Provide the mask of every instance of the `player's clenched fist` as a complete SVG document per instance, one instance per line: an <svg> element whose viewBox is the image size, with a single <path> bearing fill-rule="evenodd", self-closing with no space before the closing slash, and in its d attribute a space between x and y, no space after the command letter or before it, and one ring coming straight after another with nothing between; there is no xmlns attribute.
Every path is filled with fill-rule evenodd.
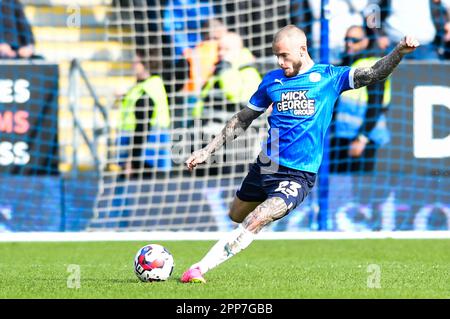
<svg viewBox="0 0 450 319"><path fill-rule="evenodd" d="M209 157L212 154L203 148L192 153L185 163L188 169L191 171L199 164L206 162L206 161Z"/></svg>
<svg viewBox="0 0 450 319"><path fill-rule="evenodd" d="M405 36L398 44L400 52L403 54L407 54L415 50L420 44L418 40L412 36Z"/></svg>

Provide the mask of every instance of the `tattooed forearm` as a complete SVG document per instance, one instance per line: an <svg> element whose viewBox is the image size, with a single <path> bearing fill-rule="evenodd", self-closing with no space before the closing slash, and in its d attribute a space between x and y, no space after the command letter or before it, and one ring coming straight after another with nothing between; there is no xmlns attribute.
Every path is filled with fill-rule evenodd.
<svg viewBox="0 0 450 319"><path fill-rule="evenodd" d="M392 73L395 68L400 62L404 54L402 54L398 45L392 52L375 63L372 67L364 68L356 68L354 75L354 89L373 84L388 77Z"/></svg>
<svg viewBox="0 0 450 319"><path fill-rule="evenodd" d="M264 112L258 112L246 107L236 114L227 122L226 126L222 129L221 133L216 136L204 149L210 153L213 153L222 147L226 143L233 140L243 133L249 127L253 120L259 116Z"/></svg>
<svg viewBox="0 0 450 319"><path fill-rule="evenodd" d="M279 219L284 216L288 212L288 208L284 200L279 197L273 197L268 199L262 203L252 212L246 217L242 223L243 227L255 234L259 232L264 226L275 220Z"/></svg>
<svg viewBox="0 0 450 319"><path fill-rule="evenodd" d="M211 155L213 153L219 149L227 142L234 139L245 131L249 127L253 120L259 116L264 112L258 112L251 109L247 107L245 108L232 117L227 123L223 130L205 147L192 153L185 163L188 169L191 171L199 164L205 163Z"/></svg>

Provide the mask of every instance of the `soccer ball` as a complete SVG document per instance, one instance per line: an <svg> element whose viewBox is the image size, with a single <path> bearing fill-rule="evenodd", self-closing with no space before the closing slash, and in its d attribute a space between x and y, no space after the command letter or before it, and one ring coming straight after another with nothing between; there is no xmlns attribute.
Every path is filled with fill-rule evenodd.
<svg viewBox="0 0 450 319"><path fill-rule="evenodd" d="M134 260L134 269L135 273L140 280L144 282L160 281L164 281L168 279L172 273L174 266L174 260L172 254L163 246L156 244L149 244L139 249Z"/></svg>

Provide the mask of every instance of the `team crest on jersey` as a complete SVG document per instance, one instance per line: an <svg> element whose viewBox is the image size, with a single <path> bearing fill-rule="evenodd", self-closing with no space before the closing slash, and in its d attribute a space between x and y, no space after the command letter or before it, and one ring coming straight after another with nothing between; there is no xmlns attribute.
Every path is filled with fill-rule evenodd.
<svg viewBox="0 0 450 319"><path fill-rule="evenodd" d="M313 82L319 82L321 79L321 74L316 72L314 72L310 74L309 77L310 81Z"/></svg>
<svg viewBox="0 0 450 319"><path fill-rule="evenodd" d="M296 91L290 91L281 93L281 101L276 104L278 112L286 112L292 110L294 115L303 116L312 116L315 112L315 100L308 98L307 94L309 90L300 90Z"/></svg>

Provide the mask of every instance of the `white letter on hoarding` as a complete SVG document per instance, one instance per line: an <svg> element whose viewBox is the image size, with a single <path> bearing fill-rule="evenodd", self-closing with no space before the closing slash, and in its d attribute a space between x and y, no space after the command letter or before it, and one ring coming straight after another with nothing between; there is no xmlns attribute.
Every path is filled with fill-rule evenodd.
<svg viewBox="0 0 450 319"><path fill-rule="evenodd" d="M15 93L14 98L15 98L15 102L19 103L23 103L27 102L30 98L30 92L29 88L30 84L28 80L23 79L19 79L15 81L14 88Z"/></svg>
<svg viewBox="0 0 450 319"><path fill-rule="evenodd" d="M438 139L433 139L433 105L443 105L450 109L450 87L436 86L416 86L413 91L414 107L413 111L414 115L413 122L413 134L414 156L417 158L441 158L450 157L450 133L447 137Z"/></svg>

